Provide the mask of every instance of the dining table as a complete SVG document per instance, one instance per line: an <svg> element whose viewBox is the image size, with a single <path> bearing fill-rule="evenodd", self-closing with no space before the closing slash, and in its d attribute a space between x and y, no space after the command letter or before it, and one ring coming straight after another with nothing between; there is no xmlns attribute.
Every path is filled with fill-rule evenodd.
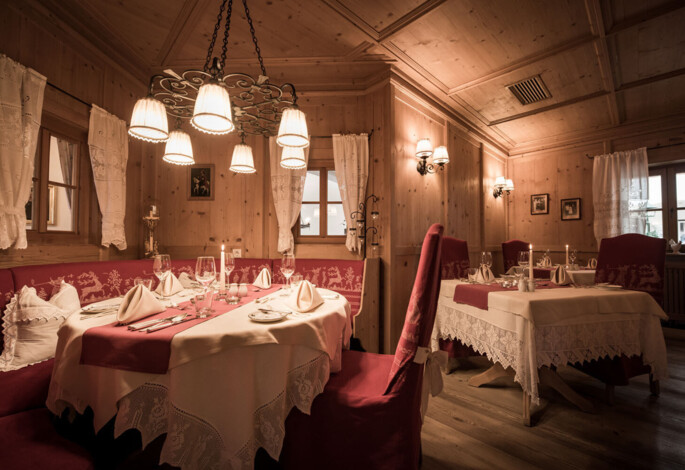
<svg viewBox="0 0 685 470"><path fill-rule="evenodd" d="M344 296L326 289L317 289L325 302L310 312L301 313L293 309L286 287L275 285L268 289L252 289L239 305L230 305L222 300L214 302L214 312L206 319L198 319L149 333L131 330L115 321L115 310L106 311L107 305L115 306L120 299L104 301L104 313L75 313L66 320L59 330L55 362L46 406L57 416L67 409L83 414L90 406L96 432L114 417L115 438L130 428L140 430L144 446L163 434L167 434L159 461L187 470L207 468L252 469L257 450L262 446L273 459L278 459L284 438L286 417L293 407L308 414L315 397L322 392L331 374L340 370L342 349L348 347L351 330L350 304ZM163 315L187 312L193 307L189 301L196 293L193 289L187 289L162 301L167 308ZM249 318L260 309L284 313L285 317L279 321L260 323Z"/></svg>
<svg viewBox="0 0 685 470"><path fill-rule="evenodd" d="M442 280L431 342L432 350L439 350L439 340L458 340L494 362L494 367L468 381L470 385L479 386L507 372L521 385L523 392L523 422L530 426L530 404L540 404L539 385L541 379L548 383L583 410L589 411L594 407L565 384L553 370L560 366L609 357L642 355L643 363L650 366L653 379L658 380L668 377L665 341L660 321L668 318L655 300L647 293L624 289L619 286L557 286L548 281L538 281L535 292L520 292L515 288L505 288L498 284L473 284L457 280Z"/></svg>

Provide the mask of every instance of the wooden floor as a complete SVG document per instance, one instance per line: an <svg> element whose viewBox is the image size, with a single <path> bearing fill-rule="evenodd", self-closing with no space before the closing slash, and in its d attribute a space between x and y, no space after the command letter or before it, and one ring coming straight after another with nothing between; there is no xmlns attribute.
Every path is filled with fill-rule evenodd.
<svg viewBox="0 0 685 470"><path fill-rule="evenodd" d="M471 359L473 368L458 370L445 377L445 389L440 396L431 398L422 432L423 470L462 469L626 469L685 469L685 340L667 340L670 379L661 382L661 397L650 397L647 376L635 378L628 387L616 387L615 403L612 407L604 403L604 387L600 382L571 368L561 368L558 373L576 390L595 404L596 414L584 413L566 401L552 389L541 390L541 405L533 410L534 427L528 428L520 424L522 393L520 387L510 379L500 379L492 385L476 388L467 385L467 379L489 367L489 363L483 358Z"/></svg>

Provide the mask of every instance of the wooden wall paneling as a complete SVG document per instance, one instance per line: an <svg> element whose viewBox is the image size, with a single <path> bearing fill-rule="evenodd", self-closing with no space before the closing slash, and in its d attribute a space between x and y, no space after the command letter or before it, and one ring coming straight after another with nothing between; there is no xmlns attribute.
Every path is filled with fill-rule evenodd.
<svg viewBox="0 0 685 470"><path fill-rule="evenodd" d="M481 179L483 183L482 197L483 215L484 216L483 223L484 250L493 252L493 256L498 256L496 253L501 250L501 243L506 240L506 227L505 212L506 196L495 199L492 194L492 187L496 177L506 175L506 157L498 154L484 146L483 149L483 176ZM497 267L500 264L494 261L493 266Z"/></svg>
<svg viewBox="0 0 685 470"><path fill-rule="evenodd" d="M381 290L380 289L380 268L381 263L379 258L367 258L365 264L363 293L361 306L359 314L355 317L354 324L354 336L359 339L364 349L369 352L378 353L380 348L379 342L380 338L379 318Z"/></svg>

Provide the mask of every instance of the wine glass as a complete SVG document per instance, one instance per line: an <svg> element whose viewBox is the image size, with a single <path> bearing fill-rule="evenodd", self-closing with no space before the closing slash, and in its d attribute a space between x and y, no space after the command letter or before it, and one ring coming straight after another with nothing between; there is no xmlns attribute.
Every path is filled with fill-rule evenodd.
<svg viewBox="0 0 685 470"><path fill-rule="evenodd" d="M520 272L523 272L530 262L530 258L529 253L528 251L520 251L518 255L518 264L520 268Z"/></svg>
<svg viewBox="0 0 685 470"><path fill-rule="evenodd" d="M195 275L196 280L202 284L205 296L205 298L208 294L210 284L216 279L216 270L214 257L198 257L196 262ZM206 307L202 309L201 315L206 315L212 307Z"/></svg>
<svg viewBox="0 0 685 470"><path fill-rule="evenodd" d="M154 257L153 266L153 271L155 275L158 279L161 285L169 275L171 272L171 264L170 255L166 254L159 254ZM162 288L161 291L162 299L165 300L164 290Z"/></svg>
<svg viewBox="0 0 685 470"><path fill-rule="evenodd" d="M229 284L230 284L230 276L233 271L234 271L235 267L235 259L232 253L228 252L225 255L225 263L226 279Z"/></svg>
<svg viewBox="0 0 685 470"><path fill-rule="evenodd" d="M569 260L571 265L574 265L577 258L577 250L575 249L573 250L572 250L569 256Z"/></svg>
<svg viewBox="0 0 685 470"><path fill-rule="evenodd" d="M290 286L290 277L294 274L295 268L295 259L294 254L287 252L283 254L280 270L283 275L286 279L286 283L289 290Z"/></svg>
<svg viewBox="0 0 685 470"><path fill-rule="evenodd" d="M489 252L482 252L481 255L481 265L488 267L486 268L491 268L493 262L492 253L488 251Z"/></svg>

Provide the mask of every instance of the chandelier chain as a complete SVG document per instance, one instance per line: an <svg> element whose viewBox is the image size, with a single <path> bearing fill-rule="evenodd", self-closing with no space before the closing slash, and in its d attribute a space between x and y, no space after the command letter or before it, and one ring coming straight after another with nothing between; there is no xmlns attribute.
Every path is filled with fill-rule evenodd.
<svg viewBox="0 0 685 470"><path fill-rule="evenodd" d="M209 71L211 60L212 62L212 56L213 50L223 16L223 12L226 6L227 0L223 0L217 17L217 22L214 29L208 50L206 59L203 70L207 73ZM229 17L230 19L230 12Z"/></svg>
<svg viewBox="0 0 685 470"><path fill-rule="evenodd" d="M221 64L222 70L225 66L227 51L227 47L229 35L231 17L232 15L232 8L233 0L229 0L228 2L227 19L226 19L224 35L222 47Z"/></svg>
<svg viewBox="0 0 685 470"><path fill-rule="evenodd" d="M258 58L261 70L263 76L267 76L266 70L264 65L263 60L256 36L255 30L253 24L247 4L247 0L242 0L246 14L246 18L248 22L253 42L255 46L255 50Z"/></svg>

